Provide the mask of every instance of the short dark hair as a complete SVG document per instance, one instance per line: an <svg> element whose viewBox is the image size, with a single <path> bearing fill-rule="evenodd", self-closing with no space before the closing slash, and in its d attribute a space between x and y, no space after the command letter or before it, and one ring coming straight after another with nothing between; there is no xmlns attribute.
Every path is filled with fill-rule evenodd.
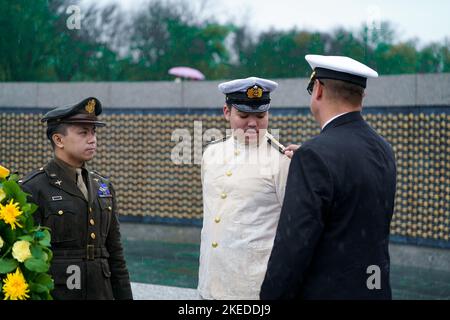
<svg viewBox="0 0 450 320"><path fill-rule="evenodd" d="M63 123L61 124L49 125L47 128L47 138L50 140L53 151L55 148L55 144L52 138L54 134L61 134L65 136L67 135L68 124Z"/></svg>
<svg viewBox="0 0 450 320"><path fill-rule="evenodd" d="M331 79L321 79L324 83L324 87L325 87L331 99L335 99L355 106L361 105L364 95L364 88L358 85L343 81Z"/></svg>

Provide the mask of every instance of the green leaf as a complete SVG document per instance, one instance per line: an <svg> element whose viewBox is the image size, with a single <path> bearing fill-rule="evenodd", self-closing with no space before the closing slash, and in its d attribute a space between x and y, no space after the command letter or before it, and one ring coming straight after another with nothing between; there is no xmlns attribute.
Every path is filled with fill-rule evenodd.
<svg viewBox="0 0 450 320"><path fill-rule="evenodd" d="M28 235L24 235L17 238L20 240L25 240L23 241L33 242L33 240L34 240L32 236Z"/></svg>
<svg viewBox="0 0 450 320"><path fill-rule="evenodd" d="M23 213L27 213L29 212L31 208L31 204L27 203L23 205L21 209L22 209Z"/></svg>
<svg viewBox="0 0 450 320"><path fill-rule="evenodd" d="M32 230L34 226L34 222L33 218L29 215L29 212L26 217L24 214L25 221L24 219L23 225L25 230Z"/></svg>
<svg viewBox="0 0 450 320"><path fill-rule="evenodd" d="M30 250L33 257L37 259L44 260L44 252L41 246L34 244L30 247Z"/></svg>
<svg viewBox="0 0 450 320"><path fill-rule="evenodd" d="M52 290L54 287L54 282L50 275L49 274L41 273L35 278L34 282L41 285L46 287L50 290Z"/></svg>
<svg viewBox="0 0 450 320"><path fill-rule="evenodd" d="M32 292L31 295L31 300L42 300L41 296L37 293L36 292Z"/></svg>
<svg viewBox="0 0 450 320"><path fill-rule="evenodd" d="M6 181L3 183L3 187L8 197L14 199L14 202L18 202L21 207L27 203L27 198L26 194L22 191L19 185L14 181Z"/></svg>
<svg viewBox="0 0 450 320"><path fill-rule="evenodd" d="M9 224L7 226L5 223L5 228L1 231L3 231L1 235L3 239L6 243L14 243L16 240L16 235L15 230L12 230Z"/></svg>
<svg viewBox="0 0 450 320"><path fill-rule="evenodd" d="M38 206L37 205L33 203L28 203L30 204L30 208L29 213L32 214L38 209Z"/></svg>
<svg viewBox="0 0 450 320"><path fill-rule="evenodd" d="M46 300L54 300L50 293L45 293L43 298Z"/></svg>
<svg viewBox="0 0 450 320"><path fill-rule="evenodd" d="M29 286L30 291L38 293L48 292L49 290L49 288L43 285L36 283L30 283Z"/></svg>
<svg viewBox="0 0 450 320"><path fill-rule="evenodd" d="M18 266L18 262L14 259L0 259L0 274L5 274L14 271L17 267Z"/></svg>
<svg viewBox="0 0 450 320"><path fill-rule="evenodd" d="M12 181L16 181L16 182L20 179L18 175L16 174L11 174L8 179L8 180Z"/></svg>
<svg viewBox="0 0 450 320"><path fill-rule="evenodd" d="M49 231L47 230L43 230L44 235L43 239L39 241L39 245L40 243L41 245L46 247L50 247L51 236Z"/></svg>
<svg viewBox="0 0 450 320"><path fill-rule="evenodd" d="M45 253L47 253L48 259L47 257L47 262L50 263L52 261L53 257L53 252L48 247L44 247L42 248Z"/></svg>
<svg viewBox="0 0 450 320"><path fill-rule="evenodd" d="M45 262L42 260L34 258L30 258L25 261L25 266L28 270L36 272L47 272L49 268L49 265Z"/></svg>
<svg viewBox="0 0 450 320"><path fill-rule="evenodd" d="M31 211L31 203L26 203L22 206L22 210L24 214L32 214L30 213Z"/></svg>

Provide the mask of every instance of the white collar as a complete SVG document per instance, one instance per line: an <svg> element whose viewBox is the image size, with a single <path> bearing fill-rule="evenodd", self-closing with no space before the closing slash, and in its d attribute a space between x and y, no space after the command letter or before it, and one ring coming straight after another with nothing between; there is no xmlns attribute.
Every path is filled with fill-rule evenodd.
<svg viewBox="0 0 450 320"><path fill-rule="evenodd" d="M331 122L337 118L345 114L349 113L350 112L346 112L339 114L335 116L330 119L322 126L321 130L322 130Z"/></svg>

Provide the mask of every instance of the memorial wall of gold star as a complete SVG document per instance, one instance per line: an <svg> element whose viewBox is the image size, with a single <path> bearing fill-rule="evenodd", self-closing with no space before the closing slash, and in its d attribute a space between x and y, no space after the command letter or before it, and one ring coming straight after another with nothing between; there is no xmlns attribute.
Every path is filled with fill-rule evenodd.
<svg viewBox="0 0 450 320"><path fill-rule="evenodd" d="M180 142L175 130L183 129L191 134L191 139L183 140L184 146L205 144L200 135L210 128L218 128L224 134L227 127L222 115L207 109L191 111L173 109L159 112L153 110L129 111L123 109L101 115L102 119L108 123L107 127L98 129L98 152L96 158L88 165L101 174L110 178L116 189L118 205L122 220L157 223L172 223L201 225L202 213L202 195L200 173L201 148L184 157L184 163L178 164L171 161ZM450 108L406 108L367 108L364 112L365 119L384 137L393 145L397 162L397 188L394 217L391 226L391 234L395 240L450 248ZM21 109L0 109L0 164L23 175L42 166L52 157L50 144L45 135L45 126L39 120L43 113ZM280 140L283 144L300 143L320 132L308 109L274 109L270 119L270 128L280 130Z"/></svg>

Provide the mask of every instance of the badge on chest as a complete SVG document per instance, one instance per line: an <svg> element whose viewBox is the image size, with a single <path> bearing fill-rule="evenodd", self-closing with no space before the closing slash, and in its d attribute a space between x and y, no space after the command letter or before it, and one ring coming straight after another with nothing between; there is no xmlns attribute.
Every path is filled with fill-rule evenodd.
<svg viewBox="0 0 450 320"><path fill-rule="evenodd" d="M99 183L98 196L101 198L113 197L112 196L108 187L107 184L103 183Z"/></svg>

